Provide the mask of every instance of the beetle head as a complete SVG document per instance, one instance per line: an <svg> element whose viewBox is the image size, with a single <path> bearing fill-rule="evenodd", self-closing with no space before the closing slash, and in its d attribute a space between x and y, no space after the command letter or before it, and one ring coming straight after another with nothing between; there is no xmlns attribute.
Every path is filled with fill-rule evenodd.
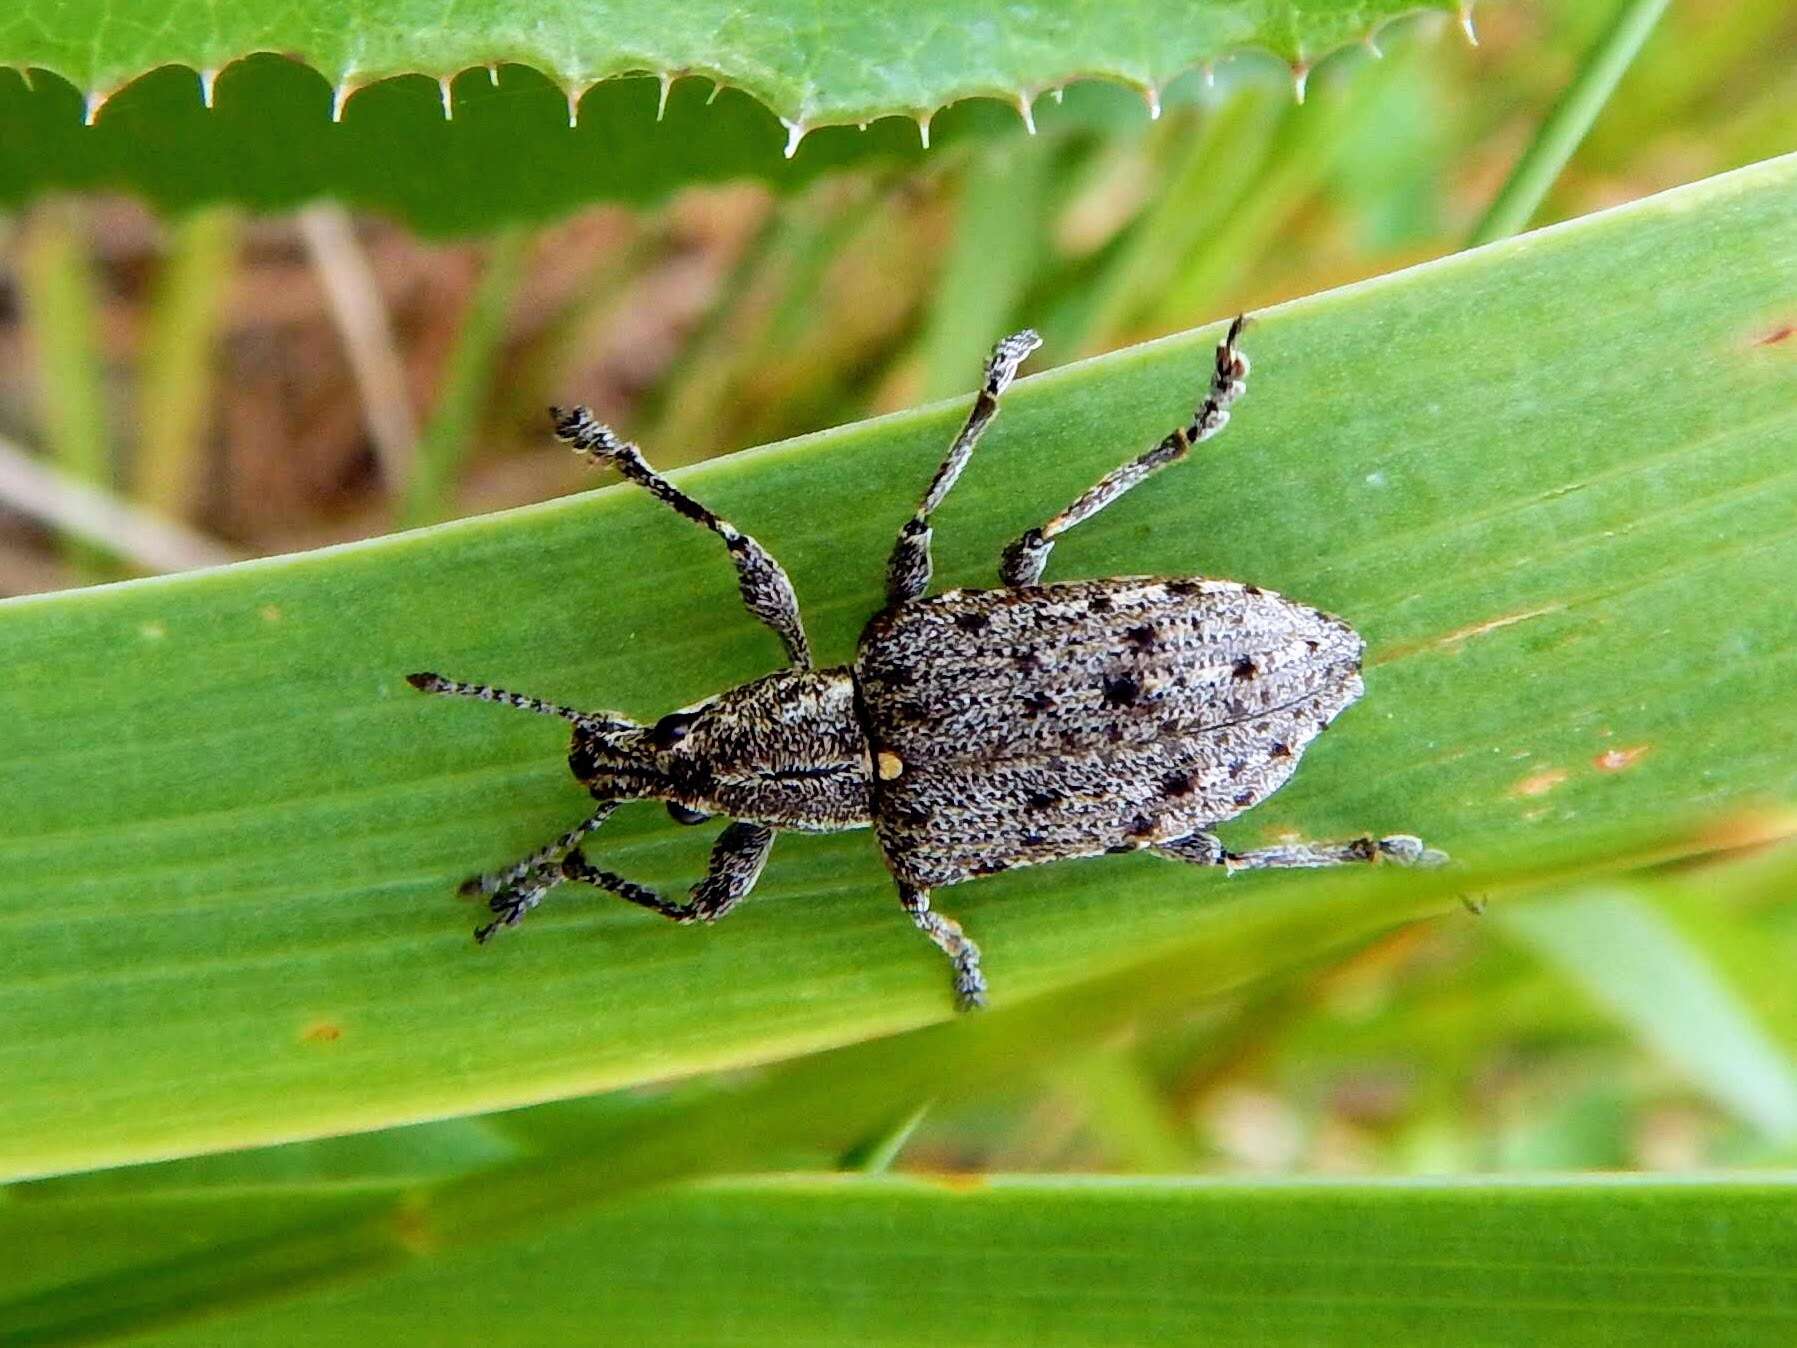
<svg viewBox="0 0 1797 1348"><path fill-rule="evenodd" d="M788 669L667 714L646 727L604 715L575 723L569 758L570 771L597 799L662 799L677 822L698 823L713 815L806 827L864 812L867 774L865 740L852 714L852 687L845 673Z"/></svg>

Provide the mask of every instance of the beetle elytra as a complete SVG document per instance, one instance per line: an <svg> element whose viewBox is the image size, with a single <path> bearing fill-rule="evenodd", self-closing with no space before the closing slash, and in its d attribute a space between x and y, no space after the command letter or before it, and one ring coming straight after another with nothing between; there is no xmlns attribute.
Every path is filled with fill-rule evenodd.
<svg viewBox="0 0 1797 1348"><path fill-rule="evenodd" d="M1183 862L1236 869L1330 866L1383 859L1433 865L1446 858L1410 834L1229 852L1209 829L1263 801L1290 778L1307 744L1361 693L1362 638L1342 620L1253 585L1221 580L1139 577L1040 584L1055 538L1222 430L1248 376L1238 316L1217 348L1208 392L1190 420L1003 551L998 590L954 590L926 597L931 575L931 515L955 483L1037 336L1025 330L996 345L972 410L889 557L886 607L867 624L851 663L815 669L793 589L782 567L760 544L676 488L584 408L554 413L557 436L597 464L608 464L725 542L747 610L782 639L790 666L643 725L611 711L584 711L427 672L408 676L420 690L490 700L571 721L570 769L598 804L581 824L512 865L465 881L463 892L485 894L493 917L476 939L517 923L557 884L582 881L682 923L720 919L752 890L779 830L828 831L872 827L910 919L951 959L958 1006L982 1005L986 989L978 946L931 904L934 890L1020 865L1143 849ZM658 799L683 824L726 817L705 878L675 901L593 864L580 846L624 801Z"/></svg>

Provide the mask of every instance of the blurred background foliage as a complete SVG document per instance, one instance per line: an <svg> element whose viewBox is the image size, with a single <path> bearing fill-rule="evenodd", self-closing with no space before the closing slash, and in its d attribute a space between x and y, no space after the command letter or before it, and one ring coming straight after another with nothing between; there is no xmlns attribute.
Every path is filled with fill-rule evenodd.
<svg viewBox="0 0 1797 1348"><path fill-rule="evenodd" d="M543 435L547 402L590 402L668 467L967 390L993 336L1029 322L1044 332L1043 364L1064 362L1455 252L1474 236L1513 168L1616 14L1617 5L1524 0L1483 10L1475 48L1441 15L1404 21L1317 68L1299 105L1283 66L1247 57L1171 89L1157 121L1126 90L1077 85L1034 137L1010 121L892 164L867 163L782 194L752 181L688 188L654 209L607 206L461 243L426 242L393 221L318 204L293 217L259 218L219 205L164 220L130 200L94 195L39 200L0 221L0 442L97 489L96 516L49 512L10 468L0 483L0 594L25 594L239 556L296 550L586 489L582 469ZM1115 1034L982 1095L908 1110L842 1152L781 1151L783 1162L828 1168L1315 1176L1797 1165L1797 916L1790 860L1746 838L1719 860L1391 932L1362 948ZM1686 0L1667 10L1529 223L1573 217L1797 148L1797 11L1784 0ZM279 1179L373 1180L471 1172L616 1115L737 1098L735 1078L35 1185L98 1194ZM117 509L143 532L108 529Z"/></svg>

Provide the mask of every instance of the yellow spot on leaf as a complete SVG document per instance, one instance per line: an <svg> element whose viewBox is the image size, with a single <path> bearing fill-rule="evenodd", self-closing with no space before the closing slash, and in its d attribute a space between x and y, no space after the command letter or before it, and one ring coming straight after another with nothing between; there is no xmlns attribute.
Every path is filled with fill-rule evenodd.
<svg viewBox="0 0 1797 1348"><path fill-rule="evenodd" d="M1610 772L1618 772L1630 767L1649 752L1651 746L1640 745L1627 748L1606 750L1593 758L1592 763L1599 771Z"/></svg>
<svg viewBox="0 0 1797 1348"><path fill-rule="evenodd" d="M1568 772L1557 768L1548 768L1521 779L1510 789L1510 795L1524 797L1538 797L1549 793L1567 780Z"/></svg>

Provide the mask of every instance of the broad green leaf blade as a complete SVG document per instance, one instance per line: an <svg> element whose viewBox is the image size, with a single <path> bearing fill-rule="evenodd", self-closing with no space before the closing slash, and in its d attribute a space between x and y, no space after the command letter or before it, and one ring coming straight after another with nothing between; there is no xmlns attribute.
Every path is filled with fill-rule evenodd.
<svg viewBox="0 0 1797 1348"><path fill-rule="evenodd" d="M717 543L631 491L611 491L317 554L0 606L9 682L0 690L0 794L11 806L0 856L12 886L0 1007L12 1029L0 1056L0 1149L6 1174L44 1173L470 1112L842 1044L948 1016L945 968L900 915L867 836L781 838L755 900L716 929L682 930L598 896L565 892L489 950L467 944L476 915L449 896L459 877L526 851L581 815L556 724L489 706L421 699L401 676L426 667L648 718L774 666L775 641L741 615ZM1247 578L1349 616L1370 638L1369 696L1314 748L1293 786L1228 832L1234 842L1407 829L1499 873L1538 854L1797 796L1797 621L1785 594L1797 557L1788 439L1797 420L1797 348L1773 342L1797 261L1797 159L1787 158L1549 231L1266 313L1252 332L1254 383L1227 435L1062 542L1051 576L1203 572ZM818 650L843 659L880 594L881 560L964 410L959 402L846 428L684 473L685 484L773 548L794 576ZM1000 546L1187 413L1215 331L1138 348L1020 383L936 528L942 584L987 584ZM984 945L997 999L1020 999L1129 961L1188 930L1198 903L1250 904L1283 884L1123 857L1017 873L941 896ZM709 840L642 805L622 812L591 849L639 881L673 889L697 878Z"/></svg>
<svg viewBox="0 0 1797 1348"><path fill-rule="evenodd" d="M333 0L298 8L265 0L170 0L148 24L123 0L16 0L0 17L0 63L30 74L30 85L0 70L0 205L52 188L127 187L170 209L218 199L277 209L323 195L401 213L423 230L479 232L500 223L537 220L592 200L654 201L684 183L754 175L787 186L844 163L915 161L927 140L999 127L1018 132L1035 99L1074 80L1103 80L1114 98L1083 96L1086 112L1043 99L1044 124L1125 103L1141 125L1173 79L1254 48L1304 67L1402 13L1453 8L1450 0L1146 0L1037 0L970 10L955 0L800 3L795 0L698 0L673 6L637 0L564 0L523 10L499 0L449 6L402 0ZM934 114L965 99L980 100L933 127Z"/></svg>
<svg viewBox="0 0 1797 1348"><path fill-rule="evenodd" d="M495 1248L428 1256L378 1280L133 1338L143 1344L353 1342L407 1335L435 1343L530 1344L559 1341L857 1343L1449 1343L1786 1342L1797 1328L1797 1227L1789 1220L1797 1179L1778 1175L1677 1181L1583 1176L1527 1182L1246 1182L1004 1178L952 1182L860 1177L715 1183L631 1199ZM241 1240L279 1215L319 1226L355 1213L355 1196L302 1192L283 1198L224 1195L136 1203L19 1204L0 1212L0 1234L44 1271L38 1299L0 1310L32 1343L73 1338L55 1312L83 1309L104 1329L103 1304L69 1306L56 1284L118 1271L123 1256L169 1229L188 1242ZM421 1238L429 1231L428 1203L414 1215Z"/></svg>

